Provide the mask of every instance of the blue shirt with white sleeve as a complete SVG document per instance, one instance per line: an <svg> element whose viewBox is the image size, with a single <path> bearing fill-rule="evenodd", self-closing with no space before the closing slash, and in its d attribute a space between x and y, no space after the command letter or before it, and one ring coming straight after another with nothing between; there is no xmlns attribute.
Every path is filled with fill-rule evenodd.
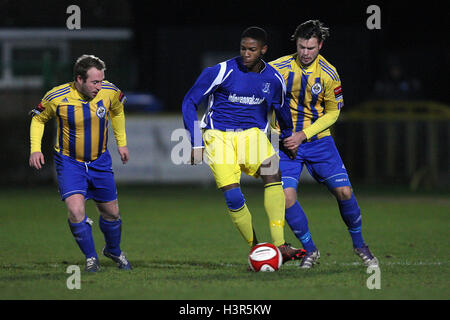
<svg viewBox="0 0 450 320"><path fill-rule="evenodd" d="M190 132L190 137L193 148L203 146L200 129L214 129L223 131L244 130L256 127L266 132L269 126L268 115L270 111L274 109L281 131L280 138L283 139L292 135L293 124L290 109L285 103L286 86L283 77L271 66L263 61L265 67L259 72L251 72L243 65L239 56L205 69L198 78L183 100L182 109L184 124L185 128ZM208 105L207 110L202 120L198 122L197 114L198 106L208 98Z"/></svg>

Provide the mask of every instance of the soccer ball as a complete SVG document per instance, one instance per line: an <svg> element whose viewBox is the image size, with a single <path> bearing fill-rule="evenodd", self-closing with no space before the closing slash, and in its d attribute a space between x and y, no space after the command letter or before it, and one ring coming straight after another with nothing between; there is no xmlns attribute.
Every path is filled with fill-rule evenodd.
<svg viewBox="0 0 450 320"><path fill-rule="evenodd" d="M283 261L281 252L277 247L270 243L260 243L253 247L248 255L248 259L249 265L253 271L257 272L261 271L264 272L272 272L278 270L281 266Z"/></svg>

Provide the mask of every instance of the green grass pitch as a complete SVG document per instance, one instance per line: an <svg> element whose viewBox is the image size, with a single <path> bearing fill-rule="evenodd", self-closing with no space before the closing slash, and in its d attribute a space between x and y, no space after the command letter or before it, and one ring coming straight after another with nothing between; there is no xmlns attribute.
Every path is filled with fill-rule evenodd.
<svg viewBox="0 0 450 320"><path fill-rule="evenodd" d="M364 238L380 261L380 289L368 289L366 283L370 275L352 250L350 238L340 217L335 200L321 185L306 185L299 196L309 219L310 230L322 256L320 265L310 270L299 270L297 261L287 263L276 273L255 273L247 271L247 247L227 215L223 195L213 187L171 186L158 187L138 186L119 186L119 201L123 222L122 247L135 269L130 272L119 271L110 259L100 256L102 271L96 274L81 273L81 289L68 290L66 282L70 274L65 272L70 265L84 266L84 260L68 228L65 205L59 200L56 188L2 190L0 197L0 299L145 299L160 300L213 299L224 300L349 299L450 299L449 247L450 201L447 194L411 194L404 190L354 189L362 211ZM269 231L263 205L263 186L244 186L242 188L253 217L259 241L269 241ZM89 201L87 205L88 216L94 220L94 237L98 253L104 244L103 236L98 227L98 214L93 203ZM287 225L285 229L286 240L296 246L300 246Z"/></svg>

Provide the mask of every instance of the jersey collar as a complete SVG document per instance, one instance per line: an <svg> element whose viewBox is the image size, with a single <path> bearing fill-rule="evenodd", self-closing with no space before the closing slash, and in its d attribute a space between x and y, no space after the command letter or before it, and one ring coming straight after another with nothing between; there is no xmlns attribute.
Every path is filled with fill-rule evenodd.
<svg viewBox="0 0 450 320"><path fill-rule="evenodd" d="M240 56L238 56L236 60L237 60L239 68L245 72L250 72L242 63L242 57ZM263 66L262 68L258 73L262 74L265 70L267 66L267 64L262 58L261 60L263 64Z"/></svg>
<svg viewBox="0 0 450 320"><path fill-rule="evenodd" d="M303 73L307 73L308 74L314 72L314 71L316 68L317 64L319 60L320 54L319 54L313 62L307 67L303 67L300 62L298 58L298 54L295 54L296 58L295 60L297 65L301 70Z"/></svg>
<svg viewBox="0 0 450 320"><path fill-rule="evenodd" d="M91 101L94 99L90 100L86 100L86 99L77 89L75 85L75 81L72 81L71 86L76 97L75 98L81 101L86 103Z"/></svg>

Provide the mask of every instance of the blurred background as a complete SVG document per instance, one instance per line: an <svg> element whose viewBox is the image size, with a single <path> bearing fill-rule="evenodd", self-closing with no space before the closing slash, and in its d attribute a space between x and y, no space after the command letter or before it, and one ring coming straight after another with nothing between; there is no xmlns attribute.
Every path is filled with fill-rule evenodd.
<svg viewBox="0 0 450 320"><path fill-rule="evenodd" d="M0 158L0 185L7 188L13 186L34 187L55 184L51 152L55 137L56 123L47 123L42 149L48 163L39 173L28 167L30 110L39 103L45 92L55 86L72 80L72 69L75 59L84 53L98 55L107 65L106 78L124 91L126 97L127 131L131 160L124 167L119 160L111 133L109 141L118 183L172 184L197 183L214 186L214 181L207 165L192 167L179 161L189 156L180 149L185 139L181 114L181 104L184 96L204 68L238 55L240 34L247 26L256 25L268 30L270 48L264 60L269 61L294 52L296 48L289 38L298 24L310 19L320 19L331 29L331 35L320 53L337 68L342 82L345 106L338 121L332 129L335 140L353 183L376 185L401 185L413 190L440 190L449 188L450 104L447 80L449 69L448 12L437 3L417 5L411 2L355 1L316 2L310 1L177 1L171 0L151 2L110 0L29 2L20 0L0 0L2 16L0 23L0 130L2 134ZM368 29L367 22L373 13L366 12L368 5L379 5L381 17L380 29ZM77 5L80 10L79 29L70 30L68 26L74 23L73 11L66 12L70 5ZM302 178L309 183L311 179L306 173Z"/></svg>

